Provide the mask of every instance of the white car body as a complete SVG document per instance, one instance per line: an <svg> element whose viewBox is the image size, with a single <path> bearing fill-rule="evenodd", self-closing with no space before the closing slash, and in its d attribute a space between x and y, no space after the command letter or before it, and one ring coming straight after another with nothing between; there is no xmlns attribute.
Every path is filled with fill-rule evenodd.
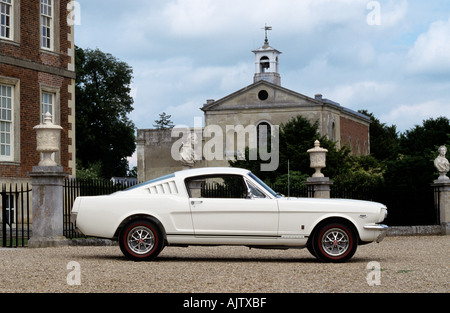
<svg viewBox="0 0 450 313"><path fill-rule="evenodd" d="M87 236L114 239L118 239L124 225L134 219L148 218L160 228L164 241L164 245L241 245L265 248L306 248L318 226L325 221L335 221L348 225L355 233L355 237L359 244L382 240L388 226L380 224L387 216L387 209L383 204L365 201L336 199L296 198L279 197L263 183L247 170L234 168L202 168L181 171L107 196L78 197L73 206L72 215L78 229ZM208 198L192 195L186 181L192 185L212 175L235 175L243 179L247 187L258 193L259 197L254 197L251 191L246 198Z"/></svg>

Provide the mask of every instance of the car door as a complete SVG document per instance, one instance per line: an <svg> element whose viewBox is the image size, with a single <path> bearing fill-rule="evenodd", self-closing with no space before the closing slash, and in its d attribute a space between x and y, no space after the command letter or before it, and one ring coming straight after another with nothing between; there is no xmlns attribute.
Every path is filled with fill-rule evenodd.
<svg viewBox="0 0 450 313"><path fill-rule="evenodd" d="M249 192L248 185L243 176L237 175L218 175L199 177L187 181L187 185L190 192L190 198L189 200L191 211L195 236L267 236L269 237L276 236L278 232L278 205L276 199L272 199L268 197L250 197Z"/></svg>

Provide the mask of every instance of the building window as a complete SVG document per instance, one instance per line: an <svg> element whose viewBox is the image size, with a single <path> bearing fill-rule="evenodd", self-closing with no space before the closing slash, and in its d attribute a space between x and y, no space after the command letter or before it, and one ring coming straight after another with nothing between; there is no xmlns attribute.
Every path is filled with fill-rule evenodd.
<svg viewBox="0 0 450 313"><path fill-rule="evenodd" d="M46 92L42 92L41 107L41 122L44 123L46 113L50 113L52 117L52 118L51 122L54 123L54 108L55 94Z"/></svg>
<svg viewBox="0 0 450 313"><path fill-rule="evenodd" d="M0 0L0 38L12 40L13 38L13 7L12 0Z"/></svg>
<svg viewBox="0 0 450 313"><path fill-rule="evenodd" d="M261 90L258 94L258 96L259 100L264 101L268 99L269 95L267 91L265 90Z"/></svg>
<svg viewBox="0 0 450 313"><path fill-rule="evenodd" d="M265 73L270 67L270 61L268 57L266 56L265 56L260 59L260 71L261 73Z"/></svg>
<svg viewBox="0 0 450 313"><path fill-rule="evenodd" d="M52 0L41 0L40 8L41 18L41 48L46 49L53 50L53 28L54 30L53 23L53 9Z"/></svg>
<svg viewBox="0 0 450 313"><path fill-rule="evenodd" d="M13 129L13 87L4 85L0 85L0 160L6 161L10 161L13 156Z"/></svg>
<svg viewBox="0 0 450 313"><path fill-rule="evenodd" d="M263 149L268 149L269 146L270 148L271 136L271 131L272 133L271 125L267 122L262 122L258 124L257 129L257 145L258 149L265 148Z"/></svg>
<svg viewBox="0 0 450 313"><path fill-rule="evenodd" d="M330 140L335 141L336 141L336 126L334 121L331 126Z"/></svg>

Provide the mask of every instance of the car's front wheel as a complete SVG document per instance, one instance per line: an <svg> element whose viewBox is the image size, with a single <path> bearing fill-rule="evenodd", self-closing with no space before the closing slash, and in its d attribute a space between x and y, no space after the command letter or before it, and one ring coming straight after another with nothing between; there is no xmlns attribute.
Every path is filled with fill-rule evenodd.
<svg viewBox="0 0 450 313"><path fill-rule="evenodd" d="M119 245L123 254L134 261L142 261L151 260L158 256L158 254L163 250L163 240L161 232L157 225L151 221L145 220L135 220L127 224L122 230L119 237Z"/></svg>
<svg viewBox="0 0 450 313"><path fill-rule="evenodd" d="M325 262L344 262L350 259L356 251L357 245L357 239L353 231L346 225L339 223L331 223L320 227L313 237L312 247L315 253L314 254L317 258Z"/></svg>

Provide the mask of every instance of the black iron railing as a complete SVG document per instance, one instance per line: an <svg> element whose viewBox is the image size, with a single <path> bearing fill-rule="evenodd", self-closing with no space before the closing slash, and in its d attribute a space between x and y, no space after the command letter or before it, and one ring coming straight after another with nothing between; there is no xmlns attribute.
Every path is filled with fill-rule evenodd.
<svg viewBox="0 0 450 313"><path fill-rule="evenodd" d="M9 186L3 185L0 192L2 207L2 217L1 221L2 227L0 242L1 240L1 246L10 248L17 247L26 247L31 236L30 219L31 221L31 187L27 184L10 184Z"/></svg>
<svg viewBox="0 0 450 313"><path fill-rule="evenodd" d="M90 180L66 179L64 185L64 228L64 236L70 239L77 238L82 238L85 236L77 231L70 219L73 203L78 196L89 196L106 195L123 190L136 184L135 182L131 182L119 183L108 180L102 180L98 179Z"/></svg>

